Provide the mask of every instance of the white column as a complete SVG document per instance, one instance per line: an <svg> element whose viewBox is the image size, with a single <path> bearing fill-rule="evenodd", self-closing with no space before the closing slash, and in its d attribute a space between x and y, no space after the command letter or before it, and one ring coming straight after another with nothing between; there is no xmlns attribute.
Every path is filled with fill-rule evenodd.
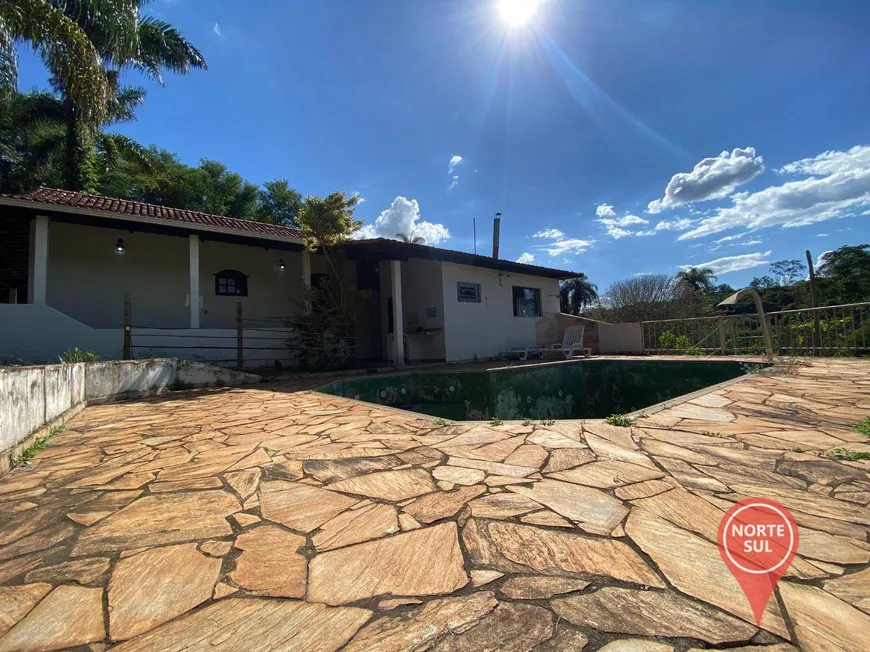
<svg viewBox="0 0 870 652"><path fill-rule="evenodd" d="M310 290L311 286L311 259L309 249L303 249L301 256L302 270L301 275L303 286L306 290ZM310 295L306 294L305 305L306 312L311 312L311 306Z"/></svg>
<svg viewBox="0 0 870 652"><path fill-rule="evenodd" d="M393 305L394 348L393 353L393 358L395 366L404 366L405 362L404 357L404 323L402 303L402 292L401 261L391 261L391 278Z"/></svg>
<svg viewBox="0 0 870 652"><path fill-rule="evenodd" d="M302 278L302 282L305 287L310 288L311 284L311 261L309 249L304 249L301 254L302 268L301 274Z"/></svg>
<svg viewBox="0 0 870 652"><path fill-rule="evenodd" d="M28 295L28 303L39 304L46 304L48 250L48 218L44 216L37 216L31 224Z"/></svg>
<svg viewBox="0 0 870 652"><path fill-rule="evenodd" d="M190 307L190 328L197 329L200 327L200 289L199 266L199 236L195 235L189 235L189 285Z"/></svg>

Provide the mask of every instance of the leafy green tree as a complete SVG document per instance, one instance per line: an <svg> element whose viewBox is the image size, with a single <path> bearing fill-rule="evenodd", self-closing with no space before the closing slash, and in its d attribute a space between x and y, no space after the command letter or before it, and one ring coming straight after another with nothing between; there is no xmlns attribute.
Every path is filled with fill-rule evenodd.
<svg viewBox="0 0 870 652"><path fill-rule="evenodd" d="M677 284L683 287L706 294L712 291L714 287L713 282L717 279L713 270L709 268L703 268L691 267L677 273L675 277Z"/></svg>
<svg viewBox="0 0 870 652"><path fill-rule="evenodd" d="M770 265L769 270L774 277L779 279L779 284L783 286L790 286L805 277L807 270L807 266L798 259L793 259L789 260L784 260L775 262Z"/></svg>
<svg viewBox="0 0 870 652"><path fill-rule="evenodd" d="M584 273L579 277L568 279L560 283L560 312L578 315L585 306L589 305L598 298L597 286L591 283L586 275Z"/></svg>
<svg viewBox="0 0 870 652"><path fill-rule="evenodd" d="M259 190L257 186L247 181L239 174L229 171L225 165L217 161L202 158L192 180L199 193L199 199L194 209L209 213L234 217L251 217L255 213L257 197Z"/></svg>
<svg viewBox="0 0 870 652"><path fill-rule="evenodd" d="M757 291L766 290L777 286L778 284L775 278L768 275L765 275L761 277L756 277L751 280L749 286Z"/></svg>
<svg viewBox="0 0 870 652"><path fill-rule="evenodd" d="M279 179L272 181L268 181L263 184L263 189L259 190L255 217L257 221L286 226L296 226L298 214L302 204L302 195L290 186L286 179Z"/></svg>
<svg viewBox="0 0 870 652"><path fill-rule="evenodd" d="M353 216L358 197L348 197L344 192L334 192L325 198L308 196L302 204L297 219L306 249L323 253L331 271L328 279L304 290L297 306L296 316L291 325L295 331L287 345L299 356L302 365L312 367L321 367L334 364L345 364L353 360L355 349L355 336L360 302L368 295L368 291L359 291L353 282L348 282L341 245L363 224Z"/></svg>
<svg viewBox="0 0 870 652"><path fill-rule="evenodd" d="M853 303L870 301L870 245L866 244L851 246L844 246L834 251L829 252L824 255L822 264L815 273L825 281L825 298L827 303Z"/></svg>

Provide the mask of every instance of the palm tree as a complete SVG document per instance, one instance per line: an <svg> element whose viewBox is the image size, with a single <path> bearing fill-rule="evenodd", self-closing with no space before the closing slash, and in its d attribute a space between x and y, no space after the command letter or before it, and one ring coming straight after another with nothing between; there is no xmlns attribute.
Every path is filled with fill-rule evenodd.
<svg viewBox="0 0 870 652"><path fill-rule="evenodd" d="M149 0L125 0L131 4L130 25L135 37L132 41L120 41L113 36L111 26L100 16L95 16L84 10L94 0L67 0L67 14L79 17L79 23L96 47L106 67L105 74L114 97L123 92L119 84L120 73L127 69L134 69L163 85L162 71L166 70L180 74L186 74L192 69L206 69L207 65L201 53L191 44L169 23L150 17L141 17L139 8ZM93 190L95 182L92 166L92 144L89 140L90 133L78 121L74 103L67 101L67 188L77 190ZM123 102L120 110L123 117L113 116L114 121L125 121L133 119L132 110L125 116ZM63 97L69 100L62 85L57 84Z"/></svg>
<svg viewBox="0 0 870 652"><path fill-rule="evenodd" d="M406 243L417 244L425 244L425 238L421 236L417 235L412 231L410 235L406 233L402 232L396 234L396 238L401 241Z"/></svg>
<svg viewBox="0 0 870 652"><path fill-rule="evenodd" d="M101 123L105 116L111 92L100 52L83 27L83 23L99 22L103 25L104 39L118 49L129 50L135 46L137 35L128 17L138 5L138 0L82 0L78 2L64 2L60 0L0 0L0 90L14 90L17 85L18 64L14 46L18 42L29 43L41 56L76 108L80 122L94 126Z"/></svg>
<svg viewBox="0 0 870 652"><path fill-rule="evenodd" d="M162 85L164 69L184 75L194 68L204 69L208 66L200 52L169 24L151 17L141 17L139 10L146 0L50 0L49 5L58 5L64 17L73 24L88 38L92 51L102 63L100 73L105 88L104 99L98 120L89 120L70 84L69 76L64 74L64 58L44 55L44 59L53 76L51 81L62 102L60 110L65 127L64 187L73 190L94 191L96 186L95 151L102 138L94 128L134 119L133 110L144 98L144 89L120 86L120 73L133 68ZM103 6L117 4L127 9L122 15L102 10ZM0 8L7 3L24 4L26 0L0 0ZM115 144L123 144L119 138L114 138Z"/></svg>
<svg viewBox="0 0 870 652"><path fill-rule="evenodd" d="M0 147L8 140L16 139L19 145L8 149L22 153L18 161L12 161L13 174L0 180L0 188L6 191L26 191L37 185L65 185L72 167L87 166L88 174L100 178L123 161L129 162L144 170L151 169L153 154L136 141L121 134L95 130L90 140L91 146L81 161L72 159L81 150L70 147L72 117L69 112L69 102L55 94L47 92L22 94L11 94L3 100L2 107L9 115L9 124L4 124L0 136ZM126 122L134 119L134 110L145 98L145 89L133 87L121 87L109 103L103 126Z"/></svg>
<svg viewBox="0 0 870 652"><path fill-rule="evenodd" d="M703 268L691 267L677 273L675 277L678 286L695 291L699 291L705 294L710 293L714 288L713 284L717 277L714 271L710 268Z"/></svg>
<svg viewBox="0 0 870 652"><path fill-rule="evenodd" d="M577 277L560 282L560 312L578 315L580 310L594 301L598 298L597 286L589 282L588 278L584 273Z"/></svg>

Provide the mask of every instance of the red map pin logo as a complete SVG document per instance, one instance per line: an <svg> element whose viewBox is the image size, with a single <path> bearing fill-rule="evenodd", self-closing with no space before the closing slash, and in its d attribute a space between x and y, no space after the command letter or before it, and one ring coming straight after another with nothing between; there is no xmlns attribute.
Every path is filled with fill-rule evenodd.
<svg viewBox="0 0 870 652"><path fill-rule="evenodd" d="M777 584L787 571L797 551L799 543L799 532L793 517L784 507L775 501L764 498L748 498L734 505L721 520L718 535L719 551L723 560L742 588L749 602L756 620L756 625L760 627L765 608Z"/></svg>

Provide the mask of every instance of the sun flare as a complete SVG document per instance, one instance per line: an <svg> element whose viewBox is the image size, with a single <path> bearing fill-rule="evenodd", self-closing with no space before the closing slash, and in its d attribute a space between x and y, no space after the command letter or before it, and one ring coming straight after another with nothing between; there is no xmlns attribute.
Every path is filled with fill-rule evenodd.
<svg viewBox="0 0 870 652"><path fill-rule="evenodd" d="M499 0L499 10L504 20L513 26L519 26L526 23L533 17L541 0Z"/></svg>

